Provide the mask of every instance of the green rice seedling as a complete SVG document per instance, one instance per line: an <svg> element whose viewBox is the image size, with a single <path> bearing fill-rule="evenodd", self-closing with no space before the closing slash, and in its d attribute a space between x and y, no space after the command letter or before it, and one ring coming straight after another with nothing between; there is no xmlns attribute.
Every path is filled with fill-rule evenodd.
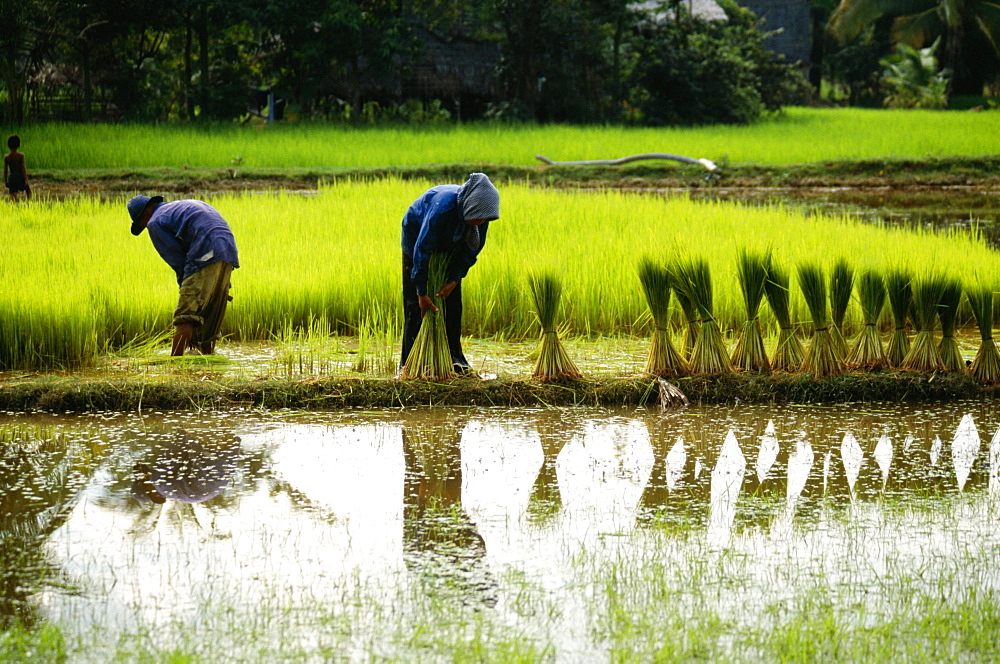
<svg viewBox="0 0 1000 664"><path fill-rule="evenodd" d="M536 313L542 336L537 361L531 378L542 382L569 379L581 379L582 375L567 353L556 331L556 320L560 305L562 287L558 278L550 274L529 275L529 286L534 300Z"/></svg>
<svg viewBox="0 0 1000 664"><path fill-rule="evenodd" d="M644 371L649 374L666 377L686 375L689 370L686 362L674 346L669 335L670 303L672 288L671 272L665 267L646 257L639 263L638 274L654 323L654 328Z"/></svg>
<svg viewBox="0 0 1000 664"><path fill-rule="evenodd" d="M910 273L895 269L887 273L885 277L886 290L894 325L887 348L886 355L891 366L898 367L902 365L910 349L910 341L906 331L906 322L912 311L912 279Z"/></svg>
<svg viewBox="0 0 1000 664"><path fill-rule="evenodd" d="M981 339L981 344L971 365L970 371L972 375L978 382L992 384L1000 382L1000 353L993 338L994 308L994 291L992 287L985 286L967 289L967 297L979 328Z"/></svg>
<svg viewBox="0 0 1000 664"><path fill-rule="evenodd" d="M912 346L902 364L902 368L917 371L943 371L945 366L934 338L934 330L942 295L946 285L946 279L941 274L932 274L916 280L913 285L913 302L912 309L914 322L917 328L917 333Z"/></svg>
<svg viewBox="0 0 1000 664"><path fill-rule="evenodd" d="M967 368L955 337L956 321L963 291L961 281L948 277L942 290L938 313L941 322L942 334L938 349L946 370L952 372L966 372Z"/></svg>
<svg viewBox="0 0 1000 664"><path fill-rule="evenodd" d="M733 364L737 369L765 374L772 374L764 345L759 316L759 311L764 295L771 259L770 252L756 253L741 249L737 257L737 274L746 310L747 319L742 328L731 358Z"/></svg>
<svg viewBox="0 0 1000 664"><path fill-rule="evenodd" d="M684 314L685 320L684 331L681 345L684 357L690 360L699 331L701 325L697 307L683 289L678 288L676 282L677 274L672 272L673 278L674 292Z"/></svg>
<svg viewBox="0 0 1000 664"><path fill-rule="evenodd" d="M450 255L443 252L436 252L429 258L427 291L439 311L429 309L424 313L417 336L400 373L400 378L407 379L445 380L455 377L444 319L446 303L445 299L435 295L445 283Z"/></svg>
<svg viewBox="0 0 1000 664"><path fill-rule="evenodd" d="M815 378L841 374L843 369L842 363L837 356L830 330L830 323L827 313L827 295L822 269L816 262L799 263L798 270L799 282L813 321L813 334L811 343L803 361L803 369Z"/></svg>
<svg viewBox="0 0 1000 664"><path fill-rule="evenodd" d="M792 324L790 309L790 279L787 270L782 266L772 261L768 271L768 277L765 283L765 294L779 326L778 338L771 364L773 370L789 372L797 371L801 368L805 352Z"/></svg>
<svg viewBox="0 0 1000 664"><path fill-rule="evenodd" d="M832 321L830 332L838 358L842 361L846 359L848 354L848 347L843 330L845 317L854 289L854 269L846 259L840 258L835 262L831 271L830 282L830 309Z"/></svg>
<svg viewBox="0 0 1000 664"><path fill-rule="evenodd" d="M878 370L888 368L889 362L879 332L878 324L886 299L886 288L882 277L876 271L869 269L861 272L858 282L858 295L863 317L863 326L847 358L847 365L851 367L870 370Z"/></svg>
<svg viewBox="0 0 1000 664"><path fill-rule="evenodd" d="M689 362L692 373L699 374L711 374L733 372L733 367L717 322L713 314L713 295L711 274L708 262L703 258L676 260L672 271L676 277L676 289L683 291L697 309L700 320L698 333Z"/></svg>

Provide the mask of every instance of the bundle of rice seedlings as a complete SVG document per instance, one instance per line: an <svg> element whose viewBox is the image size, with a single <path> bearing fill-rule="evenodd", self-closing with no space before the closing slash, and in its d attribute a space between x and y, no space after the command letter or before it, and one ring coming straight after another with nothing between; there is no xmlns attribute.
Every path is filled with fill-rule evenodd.
<svg viewBox="0 0 1000 664"><path fill-rule="evenodd" d="M837 356L830 330L830 323L827 313L827 293L822 268L815 263L803 263L798 266L799 283L813 320L813 332L812 341L803 361L803 369L815 378L841 374L843 367Z"/></svg>
<svg viewBox="0 0 1000 664"><path fill-rule="evenodd" d="M854 287L854 269L845 258L840 258L834 264L831 272L830 283L830 307L832 322L830 331L837 357L842 361L846 359L848 352L847 342L843 332L843 325Z"/></svg>
<svg viewBox="0 0 1000 664"><path fill-rule="evenodd" d="M759 311L764 292L771 260L770 252L760 254L741 249L737 259L737 275L744 301L747 316L731 358L732 364L738 369L766 374L772 373L764 345L759 318Z"/></svg>
<svg viewBox="0 0 1000 664"><path fill-rule="evenodd" d="M955 337L956 320L963 290L960 280L952 278L945 281L938 309L938 315L941 322L942 336L938 349L946 370L952 372L965 372L967 368Z"/></svg>
<svg viewBox="0 0 1000 664"><path fill-rule="evenodd" d="M447 338L444 316L445 310L445 300L435 295L445 284L450 255L442 252L431 254L428 269L427 290L438 311L428 309L423 316L417 336L400 374L400 379L416 379L443 380L455 377L452 360Z"/></svg>
<svg viewBox="0 0 1000 664"><path fill-rule="evenodd" d="M943 371L945 366L934 339L934 331L938 308L947 282L941 275L931 275L914 282L912 289L913 302L912 307L913 320L917 328L917 333L913 343L902 364L902 368L919 371Z"/></svg>
<svg viewBox="0 0 1000 664"><path fill-rule="evenodd" d="M733 368L720 330L713 313L713 295L711 277L707 259L679 260L675 262L673 272L676 278L675 287L678 291L683 292L697 310L699 327L689 361L691 372L697 374L710 374L731 372Z"/></svg>
<svg viewBox="0 0 1000 664"><path fill-rule="evenodd" d="M670 311L669 307L672 288L672 278L669 270L648 258L644 258L639 264L638 273L655 326L644 372L657 376L674 376L687 375L689 370L685 360L672 344L668 329Z"/></svg>
<svg viewBox="0 0 1000 664"><path fill-rule="evenodd" d="M889 341L886 353L890 365L898 367L902 365L910 349L910 342L905 329L907 317L911 314L912 306L912 280L909 274L899 270L892 270L885 277L885 285L888 299L894 323L894 328Z"/></svg>
<svg viewBox="0 0 1000 664"><path fill-rule="evenodd" d="M986 383L1000 383L1000 353L992 336L992 331L994 320L994 296L993 289L989 287L979 287L967 290L967 297L979 328L982 341L970 368L971 375L979 382Z"/></svg>
<svg viewBox="0 0 1000 664"><path fill-rule="evenodd" d="M801 368L805 352L791 322L790 307L790 278L786 269L772 261L768 273L768 278L765 284L765 294L777 321L779 325L779 332L777 344L772 358L771 365L774 370L790 372L796 371Z"/></svg>
<svg viewBox="0 0 1000 664"><path fill-rule="evenodd" d="M671 269L674 292L684 314L686 322L684 329L681 346L685 358L689 361L700 329L700 318L697 307L682 288L678 288L677 283L676 265Z"/></svg>
<svg viewBox="0 0 1000 664"><path fill-rule="evenodd" d="M542 331L542 337L535 368L532 377L540 382L566 379L580 379L582 375L568 355L558 336L556 328L556 318L559 308L562 286L558 279L551 275L529 275L529 284L535 304L537 317Z"/></svg>
<svg viewBox="0 0 1000 664"><path fill-rule="evenodd" d="M864 270L858 279L858 293L864 321L861 331L847 359L847 364L852 367L873 370L884 369L889 366L889 361L884 349L879 333L878 326L879 319L886 300L886 289L882 277L873 270Z"/></svg>

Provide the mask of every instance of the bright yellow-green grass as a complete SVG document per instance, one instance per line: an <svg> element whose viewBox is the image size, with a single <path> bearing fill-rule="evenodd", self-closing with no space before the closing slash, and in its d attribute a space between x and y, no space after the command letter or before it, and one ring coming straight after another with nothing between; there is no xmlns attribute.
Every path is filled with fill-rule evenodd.
<svg viewBox="0 0 1000 664"><path fill-rule="evenodd" d="M266 127L163 125L107 125L47 124L5 129L20 134L30 170L153 168L229 168L238 157L242 168L364 168L456 163L535 164L538 153L557 161L607 159L648 152L664 152L738 163L782 164L838 160L994 155L1000 153L1000 112L790 108L785 112L748 126L717 126L701 128L634 128L587 126L527 126L477 123L436 127L363 127L317 124L291 124Z"/></svg>
<svg viewBox="0 0 1000 664"><path fill-rule="evenodd" d="M792 272L801 259L816 259L826 265L845 255L856 267L938 269L969 280L971 274L1000 275L1000 256L969 234L938 235L929 231L880 228L838 218L805 215L779 207L762 208L613 192L577 193L533 189L516 183L500 183L503 218L491 224L485 249L466 282L466 331L477 335L534 336L536 323L525 275L545 270L560 275L564 287L562 319L570 325L572 334L648 334L649 316L637 275L637 262L645 254L664 259L675 253L708 257L715 286L715 310L724 331L743 324L743 306L736 279L737 250L774 248L774 256ZM131 237L124 201L73 200L0 205L0 347L0 365L9 368L84 363L100 352L168 330L177 290L174 274L159 258L146 235ZM389 180L322 187L318 195L225 196L212 200L234 228L242 267L233 274L232 304L223 330L234 339L268 339L321 317L341 331L353 331L364 320L394 320L401 306L399 228L403 211L430 183ZM806 319L798 287L793 283L792 302L799 321Z"/></svg>

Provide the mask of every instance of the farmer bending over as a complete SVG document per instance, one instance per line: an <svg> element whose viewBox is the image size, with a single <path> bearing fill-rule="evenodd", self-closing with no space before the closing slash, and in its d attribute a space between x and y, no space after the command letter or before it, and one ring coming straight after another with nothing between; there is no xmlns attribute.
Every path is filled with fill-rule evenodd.
<svg viewBox="0 0 1000 664"><path fill-rule="evenodd" d="M401 366L405 363L419 331L422 315L429 309L438 311L427 293L428 267L431 252L445 252L451 255L446 283L435 295L446 299L445 324L452 361L456 372L461 374L470 372L461 344L462 305L461 282L475 262L486 240L489 222L499 218L499 193L484 173L472 173L464 185L448 184L435 186L425 192L410 206L402 220L402 283L404 314Z"/></svg>
<svg viewBox="0 0 1000 664"><path fill-rule="evenodd" d="M213 353L229 299L230 276L233 269L239 267L237 250L231 229L219 212L207 203L197 200L184 200L165 202L163 197L138 195L127 202L127 209L132 220L131 233L137 236L146 228L154 247L167 264L175 271L180 288L179 300L173 319L175 329L171 355L182 356L189 345L207 355Z"/></svg>

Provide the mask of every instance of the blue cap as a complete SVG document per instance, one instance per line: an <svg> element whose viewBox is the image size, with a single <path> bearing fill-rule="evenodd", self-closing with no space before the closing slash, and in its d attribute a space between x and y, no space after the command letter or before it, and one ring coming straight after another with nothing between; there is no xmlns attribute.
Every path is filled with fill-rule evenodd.
<svg viewBox="0 0 1000 664"><path fill-rule="evenodd" d="M127 208L132 222L131 229L131 233L136 236L140 235L145 226L139 223L140 218L145 211L150 205L154 205L164 201L164 196L156 196L150 197L143 195L137 195L128 201Z"/></svg>

